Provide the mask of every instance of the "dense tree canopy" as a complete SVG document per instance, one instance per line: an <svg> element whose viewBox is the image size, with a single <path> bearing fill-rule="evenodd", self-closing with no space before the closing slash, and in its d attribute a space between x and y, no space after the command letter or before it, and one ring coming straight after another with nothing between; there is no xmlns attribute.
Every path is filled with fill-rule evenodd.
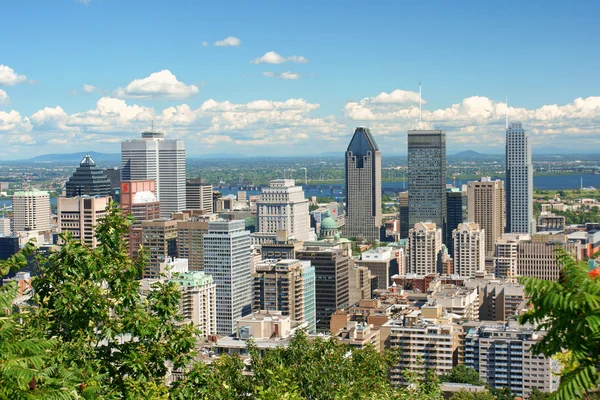
<svg viewBox="0 0 600 400"><path fill-rule="evenodd" d="M467 384L476 385L485 385L485 382L482 381L478 373L474 368L468 367L463 364L459 364L451 369L448 373L441 376L440 379L443 382L463 383Z"/></svg>

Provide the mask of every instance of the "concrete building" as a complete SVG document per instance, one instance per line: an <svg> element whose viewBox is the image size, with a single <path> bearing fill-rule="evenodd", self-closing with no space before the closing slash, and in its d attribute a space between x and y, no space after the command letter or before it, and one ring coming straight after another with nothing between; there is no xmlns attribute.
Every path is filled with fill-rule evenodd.
<svg viewBox="0 0 600 400"><path fill-rule="evenodd" d="M271 180L269 187L262 189L260 201L256 202L257 212L257 233L252 235L260 243L267 241L275 241L277 233L282 231L286 232L289 239L294 239L300 241L309 240L310 228L309 201L304 196L304 192L301 186L295 186L294 180L288 179Z"/></svg>
<svg viewBox="0 0 600 400"><path fill-rule="evenodd" d="M478 272L485 272L485 233L477 223L469 222L460 224L453 232L454 252L453 266L455 274L466 277L472 277Z"/></svg>
<svg viewBox="0 0 600 400"><path fill-rule="evenodd" d="M504 182L500 180L492 180L488 177L483 177L477 181L469 182L467 186L468 212L468 221L476 222L485 233L485 253L486 257L493 257L494 253L496 240L500 238L504 232L505 218L505 203Z"/></svg>
<svg viewBox="0 0 600 400"><path fill-rule="evenodd" d="M506 233L512 233L531 234L535 233L536 224L533 214L533 170L531 144L529 137L523 128L521 122L512 122L508 127L506 131Z"/></svg>
<svg viewBox="0 0 600 400"><path fill-rule="evenodd" d="M120 205L124 215L130 214L134 217L134 221L130 228L129 239L129 250L131 258L136 259L139 249L142 244L142 221L149 221L160 218L160 203L156 197L156 188L155 181L151 180L145 180L143 181L124 181L120 182Z"/></svg>
<svg viewBox="0 0 600 400"><path fill-rule="evenodd" d="M12 219L3 217L1 218L0 219L0 236L7 236L11 235L11 220Z"/></svg>
<svg viewBox="0 0 600 400"><path fill-rule="evenodd" d="M436 227L436 224L431 222L420 222L415 224L413 228L409 232L408 246L409 260L408 269L410 273L414 273L420 275L425 275L438 272L441 264L442 238L442 229Z"/></svg>
<svg viewBox="0 0 600 400"><path fill-rule="evenodd" d="M378 278L365 266L359 266L351 262L349 270L349 304L353 304L365 299L371 299L373 290L377 289L378 283Z"/></svg>
<svg viewBox="0 0 600 400"><path fill-rule="evenodd" d="M522 241L518 244L517 263L517 275L522 276L533 277L548 280L559 280L560 267L556 258L556 254L555 250L561 247L573 255L576 259L580 259L581 249L579 242L570 242L565 235L533 235L531 241Z"/></svg>
<svg viewBox="0 0 600 400"><path fill-rule="evenodd" d="M212 276L206 274L202 271L190 271L175 275L169 281L177 283L180 287L182 294L180 302L180 307L186 322L191 321L200 330L203 337L216 335L216 286Z"/></svg>
<svg viewBox="0 0 600 400"><path fill-rule="evenodd" d="M409 231L411 228L409 221L409 199L408 192L400 192L398 198L399 196L399 215L400 231L399 231L401 239L407 239Z"/></svg>
<svg viewBox="0 0 600 400"><path fill-rule="evenodd" d="M515 320L504 324L483 324L468 331L465 338L465 365L475 369L481 377L490 387L499 389L509 387L514 395L528 397L535 387L544 392L553 392L558 388L559 378L557 374L559 370L558 361L541 355L534 355L531 350L534 345L538 343L544 332L536 333L531 327L519 325Z"/></svg>
<svg viewBox="0 0 600 400"><path fill-rule="evenodd" d="M370 241L379 240L381 236L382 217L381 212L381 153L371 133L369 128L357 127L346 152L345 165L346 210L345 226L343 232L345 238L360 237Z"/></svg>
<svg viewBox="0 0 600 400"><path fill-rule="evenodd" d="M204 235L203 241L204 245L204 269L205 273L212 275L217 286L216 290L217 298L217 335L229 335L235 331L235 321L251 313L252 299L252 281L250 259L251 252L250 233L245 230L244 220L227 221L223 220L209 221L208 233Z"/></svg>
<svg viewBox="0 0 600 400"><path fill-rule="evenodd" d="M362 266L366 267L371 271L373 275L377 276L377 287L374 289L387 289L392 283L391 277L399 273L399 264L397 256L398 250L391 247L379 247L375 249L371 249L361 253L361 259L354 262L358 267Z"/></svg>
<svg viewBox="0 0 600 400"><path fill-rule="evenodd" d="M338 342L348 345L351 348L363 348L368 345L372 345L375 350L380 351L380 330L375 328L373 325L363 322L349 321L346 326L336 332L332 333L332 336L336 338Z"/></svg>
<svg viewBox="0 0 600 400"><path fill-rule="evenodd" d="M156 184L156 195L161 204L161 217L171 218L171 213L186 210L186 180L185 149L184 142L180 140L164 140L164 133L148 131L142 133L142 139L121 142L121 160L122 166L121 179L125 181L154 180Z"/></svg>
<svg viewBox="0 0 600 400"><path fill-rule="evenodd" d="M177 222L177 251L179 256L189 260L189 267L190 271L202 271L204 268L204 235L208 232L209 226L209 222L216 219L216 215L212 214L196 215L196 214L184 212L185 213L175 213L174 216Z"/></svg>
<svg viewBox="0 0 600 400"><path fill-rule="evenodd" d="M58 229L59 233L70 232L74 239L78 240L90 248L96 248L99 243L95 234L95 226L106 216L106 208L112 199L108 196L102 197L96 197L80 196L82 197L59 198L57 203L58 225Z"/></svg>
<svg viewBox="0 0 600 400"><path fill-rule="evenodd" d="M20 232L29 230L42 231L47 231L51 229L51 210L49 193L45 191L32 190L30 191L18 191L13 194L12 199L13 221L13 231L15 234Z"/></svg>
<svg viewBox="0 0 600 400"><path fill-rule="evenodd" d="M252 275L253 279L253 311L257 312L261 310L278 311L296 321L306 321L310 332L316 332L315 295L315 269L311 266L309 261L289 260L278 261L274 260L264 260L256 265L255 271Z"/></svg>
<svg viewBox="0 0 600 400"><path fill-rule="evenodd" d="M202 179L188 179L186 182L186 208L189 210L204 210L208 213L213 213L213 190L212 185L204 183Z"/></svg>
<svg viewBox="0 0 600 400"><path fill-rule="evenodd" d="M142 221L141 225L142 233L142 244L148 255L148 262L143 277L146 278L156 279L160 277L160 265L170 257L177 257L177 221L164 219L157 219L150 221Z"/></svg>
<svg viewBox="0 0 600 400"><path fill-rule="evenodd" d="M477 288L465 288L447 284L441 286L427 296L428 301L428 305L441 305L444 312L455 314L463 320L476 321L479 317L479 297Z"/></svg>
<svg viewBox="0 0 600 400"><path fill-rule="evenodd" d="M497 277L504 278L513 278L517 276L518 272L517 268L518 264L518 246L521 241L526 240L530 240L531 236L529 235L503 234L500 238L496 240L494 259L494 273Z"/></svg>
<svg viewBox="0 0 600 400"><path fill-rule="evenodd" d="M479 320L484 321L506 321L510 318L518 314L525 299L524 289L522 285L508 282L496 279L477 278L466 280L464 284L466 288L477 288L479 296Z"/></svg>
<svg viewBox="0 0 600 400"><path fill-rule="evenodd" d="M111 184L109 179L105 174L103 170L97 167L95 162L88 153L86 154L80 163L80 165L66 183L66 187L65 191L66 197L88 196L93 197L105 197L110 195L111 189Z"/></svg>
<svg viewBox="0 0 600 400"><path fill-rule="evenodd" d="M460 224L464 222L465 212L467 208L467 202L466 193L459 188L447 188L446 195L447 221L444 240L444 244L446 245L450 257L454 257L454 249L453 232Z"/></svg>
<svg viewBox="0 0 600 400"><path fill-rule="evenodd" d="M408 179L409 213L409 223L411 227L418 223L425 221L431 221L444 232L447 223L446 190L446 133L440 130L408 130Z"/></svg>
<svg viewBox="0 0 600 400"><path fill-rule="evenodd" d="M561 232L565 230L566 222L565 216L558 215L551 213L545 212L547 213L542 212L540 216L539 214L537 225L537 231L542 232Z"/></svg>
<svg viewBox="0 0 600 400"><path fill-rule="evenodd" d="M315 268L315 274L316 278L315 285L316 325L317 331L328 331L330 323L331 315L338 309L348 306L349 302L349 251L334 244L330 246L324 243L316 242L309 242L304 249L296 251L296 258L305 261L310 261L311 265Z"/></svg>

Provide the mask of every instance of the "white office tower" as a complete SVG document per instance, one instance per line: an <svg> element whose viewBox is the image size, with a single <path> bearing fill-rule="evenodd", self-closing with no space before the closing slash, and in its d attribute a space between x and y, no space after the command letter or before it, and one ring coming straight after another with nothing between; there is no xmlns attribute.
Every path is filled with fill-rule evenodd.
<svg viewBox="0 0 600 400"><path fill-rule="evenodd" d="M531 143L528 136L523 128L521 122L513 122L507 127L506 133L506 233L520 233L531 234L535 233L536 224L533 214L533 173Z"/></svg>
<svg viewBox="0 0 600 400"><path fill-rule="evenodd" d="M251 252L250 235L245 229L244 220L238 220L228 221L224 220L209 221L208 233L204 235L204 272L212 276L216 285L216 330L218 335L229 335L234 332L236 320L251 313L252 297L252 281L250 261Z"/></svg>
<svg viewBox="0 0 600 400"><path fill-rule="evenodd" d="M19 191L15 192L12 198L12 205L14 222L13 231L15 233L26 231L47 231L51 229L51 210L49 193L45 191L32 190L30 191Z"/></svg>
<svg viewBox="0 0 600 400"><path fill-rule="evenodd" d="M275 180L271 180L269 187L263 188L260 199L257 203L257 235L253 236L260 242L267 240L274 241L278 232L285 232L288 238L303 241L309 240L310 225L309 202L304 196L304 192L301 186L295 186L294 180L288 179L279 179Z"/></svg>
<svg viewBox="0 0 600 400"><path fill-rule="evenodd" d="M485 233L478 224L471 222L460 224L452 233L454 248L454 273L462 277L474 277L476 273L485 271Z"/></svg>
<svg viewBox="0 0 600 400"><path fill-rule="evenodd" d="M436 224L431 222L418 222L409 232L408 244L409 260L409 269L410 273L414 273L420 275L425 275L433 273L437 273L441 264L442 242L442 230L436 227Z"/></svg>
<svg viewBox="0 0 600 400"><path fill-rule="evenodd" d="M184 142L180 140L164 140L164 133L148 131L150 132L142 132L142 139L121 142L121 160L122 164L121 181L156 180L156 194L160 204L162 217L170 218L172 213L186 210L186 180L185 149Z"/></svg>

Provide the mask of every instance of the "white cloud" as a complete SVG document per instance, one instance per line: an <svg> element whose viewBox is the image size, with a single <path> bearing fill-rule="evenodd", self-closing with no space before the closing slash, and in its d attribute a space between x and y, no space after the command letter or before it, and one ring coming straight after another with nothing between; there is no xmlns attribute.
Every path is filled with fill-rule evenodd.
<svg viewBox="0 0 600 400"><path fill-rule="evenodd" d="M396 104L415 103L419 102L419 92L406 91L401 89L396 89L390 93L382 92L378 95L371 99L371 102L377 104ZM423 99L421 104L427 104Z"/></svg>
<svg viewBox="0 0 600 400"><path fill-rule="evenodd" d="M164 70L159 72L153 73L147 77L142 79L136 79L131 82L124 88L118 88L115 92L116 96L122 98L147 99L177 99L186 98L199 93L199 88L195 85L187 85L177 80L176 76L168 70Z"/></svg>
<svg viewBox="0 0 600 400"><path fill-rule="evenodd" d="M5 91L1 89L0 90L0 105L5 105L9 103L10 101L9 97Z"/></svg>
<svg viewBox="0 0 600 400"><path fill-rule="evenodd" d="M257 64L279 64L284 63L288 61L298 63L308 63L308 61L305 57L301 56L295 56L295 55L287 57L282 56L274 51L271 51L264 54L263 56L250 61L250 63Z"/></svg>
<svg viewBox="0 0 600 400"><path fill-rule="evenodd" d="M241 44L241 40L236 37L230 36L226 38L215 42L215 46L226 47L235 47L240 45Z"/></svg>
<svg viewBox="0 0 600 400"><path fill-rule="evenodd" d="M279 78L287 80L297 80L301 78L301 74L294 72L289 71L280 73L274 72L262 72L263 76L273 78Z"/></svg>
<svg viewBox="0 0 600 400"><path fill-rule="evenodd" d="M87 94L92 93L97 90L98 90L98 88L92 85L87 84L83 84L82 92Z"/></svg>
<svg viewBox="0 0 600 400"><path fill-rule="evenodd" d="M209 46L209 43L205 41L204 41L200 44L204 47Z"/></svg>
<svg viewBox="0 0 600 400"><path fill-rule="evenodd" d="M27 81L27 76L17 74L13 69L6 65L0 65L0 85L5 85L10 86Z"/></svg>

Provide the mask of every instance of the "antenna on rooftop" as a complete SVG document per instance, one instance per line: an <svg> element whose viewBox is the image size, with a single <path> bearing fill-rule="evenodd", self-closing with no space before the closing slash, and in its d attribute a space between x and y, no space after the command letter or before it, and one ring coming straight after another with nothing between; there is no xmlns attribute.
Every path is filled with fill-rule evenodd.
<svg viewBox="0 0 600 400"><path fill-rule="evenodd" d="M419 83L419 130L423 129L422 128L422 95L421 80Z"/></svg>

